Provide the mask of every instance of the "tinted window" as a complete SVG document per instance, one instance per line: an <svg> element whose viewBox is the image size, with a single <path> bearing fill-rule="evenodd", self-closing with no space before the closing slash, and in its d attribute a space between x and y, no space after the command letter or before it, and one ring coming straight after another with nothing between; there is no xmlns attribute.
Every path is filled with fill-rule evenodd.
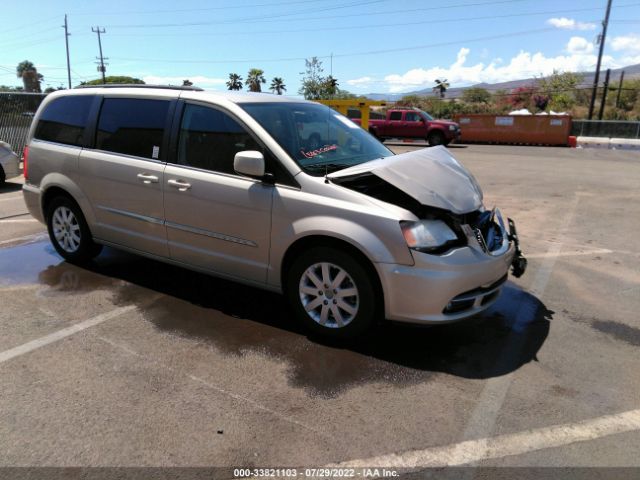
<svg viewBox="0 0 640 480"><path fill-rule="evenodd" d="M390 120L401 120L402 114L402 112L400 111L395 111L390 113Z"/></svg>
<svg viewBox="0 0 640 480"><path fill-rule="evenodd" d="M162 100L120 98L106 98L103 103L99 118L96 139L96 149L142 157L157 159L162 142L166 118L170 101Z"/></svg>
<svg viewBox="0 0 640 480"><path fill-rule="evenodd" d="M236 153L246 150L263 150L250 134L236 121L224 112L214 109L196 105L186 104L182 119L178 147L178 160L180 164L223 173L234 173L233 162Z"/></svg>
<svg viewBox="0 0 640 480"><path fill-rule="evenodd" d="M419 114L414 112L407 112L405 116L405 120L409 122L416 122L420 121L421 118Z"/></svg>
<svg viewBox="0 0 640 480"><path fill-rule="evenodd" d="M83 134L89 114L91 106L94 96L85 95L81 96L70 96L58 98L49 103L41 114L35 134L35 138L69 145L80 146L83 144Z"/></svg>

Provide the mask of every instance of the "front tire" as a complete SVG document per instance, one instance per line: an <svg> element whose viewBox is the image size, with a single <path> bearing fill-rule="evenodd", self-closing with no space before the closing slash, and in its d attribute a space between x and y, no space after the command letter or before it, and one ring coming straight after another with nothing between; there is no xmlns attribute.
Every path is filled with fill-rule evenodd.
<svg viewBox="0 0 640 480"><path fill-rule="evenodd" d="M317 246L307 250L294 260L288 272L286 280L286 296L296 317L309 331L322 336L340 339L349 339L361 335L372 327L376 318L378 301L371 277L364 266L344 251L334 248Z"/></svg>
<svg viewBox="0 0 640 480"><path fill-rule="evenodd" d="M428 134L427 140L430 146L434 146L443 145L445 144L445 138L442 132L436 130Z"/></svg>
<svg viewBox="0 0 640 480"><path fill-rule="evenodd" d="M100 253L102 246L93 242L92 236L81 210L75 202L66 196L60 196L53 199L47 206L46 212L47 226L50 239L55 249L63 258L71 263L84 263L91 260Z"/></svg>

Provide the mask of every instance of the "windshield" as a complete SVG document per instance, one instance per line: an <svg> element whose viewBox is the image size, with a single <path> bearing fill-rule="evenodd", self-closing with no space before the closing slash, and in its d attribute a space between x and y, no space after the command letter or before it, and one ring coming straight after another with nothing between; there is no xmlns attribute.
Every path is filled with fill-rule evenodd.
<svg viewBox="0 0 640 480"><path fill-rule="evenodd" d="M430 114L424 111L421 111L421 113L425 116L428 121L433 121L434 119Z"/></svg>
<svg viewBox="0 0 640 480"><path fill-rule="evenodd" d="M318 176L372 160L393 155L391 151L353 122L327 106L318 104L296 103L268 103L241 104L242 108L248 112L278 143L306 173Z"/></svg>

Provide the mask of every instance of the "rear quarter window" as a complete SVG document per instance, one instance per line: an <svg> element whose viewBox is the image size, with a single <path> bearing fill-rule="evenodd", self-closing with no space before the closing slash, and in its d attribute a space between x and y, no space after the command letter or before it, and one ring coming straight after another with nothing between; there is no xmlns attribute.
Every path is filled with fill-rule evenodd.
<svg viewBox="0 0 640 480"><path fill-rule="evenodd" d="M170 102L166 100L122 98L105 98L99 116L96 138L96 148L102 150L145 158L158 159Z"/></svg>
<svg viewBox="0 0 640 480"><path fill-rule="evenodd" d="M93 95L83 95L81 96L72 96L62 97L52 100L45 108L39 118L34 137L39 140L49 141L74 146L83 146L83 135L94 97Z"/></svg>

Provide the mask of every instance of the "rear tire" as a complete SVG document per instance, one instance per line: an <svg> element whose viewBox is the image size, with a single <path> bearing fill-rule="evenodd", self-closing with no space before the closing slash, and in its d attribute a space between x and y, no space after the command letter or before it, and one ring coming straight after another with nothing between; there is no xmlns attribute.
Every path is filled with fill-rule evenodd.
<svg viewBox="0 0 640 480"><path fill-rule="evenodd" d="M6 180L6 175L1 165L0 167L0 186L4 185L4 184Z"/></svg>
<svg viewBox="0 0 640 480"><path fill-rule="evenodd" d="M102 251L102 246L94 242L90 231L80 207L67 196L58 196L49 202L46 208L46 215L47 227L50 239L55 249L63 258L71 263L85 263L96 257Z"/></svg>
<svg viewBox="0 0 640 480"><path fill-rule="evenodd" d="M350 339L361 335L371 328L375 322L379 303L372 280L365 267L355 260L353 256L337 248L317 246L307 250L294 260L287 273L285 290L288 301L296 317L308 331L324 337L339 339Z"/></svg>
<svg viewBox="0 0 640 480"><path fill-rule="evenodd" d="M436 130L428 134L427 140L430 146L434 146L443 145L445 144L445 138L442 132Z"/></svg>

